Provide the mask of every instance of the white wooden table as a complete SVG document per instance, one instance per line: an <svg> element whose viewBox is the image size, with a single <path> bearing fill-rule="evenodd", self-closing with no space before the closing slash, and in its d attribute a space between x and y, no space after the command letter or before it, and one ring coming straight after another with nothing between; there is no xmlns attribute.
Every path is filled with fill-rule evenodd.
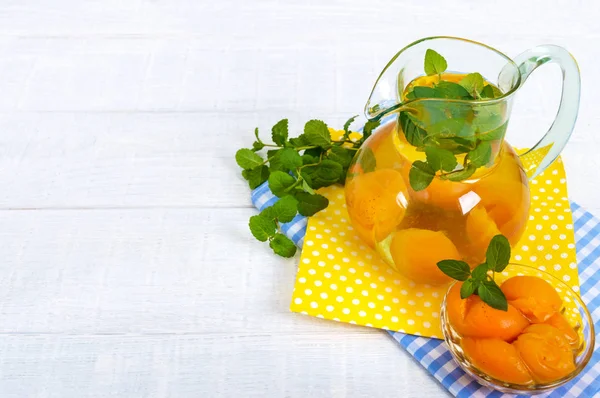
<svg viewBox="0 0 600 398"><path fill-rule="evenodd" d="M320 118L336 126L361 110L378 72L398 49L420 37L442 34L473 38L514 55L536 44L554 43L568 47L580 62L583 90L579 123L565 153L571 198L600 215L600 191L597 187L600 149L599 2L593 1L504 0L503 4L470 0L459 3L447 1L340 1L72 0L4 0L0 2L0 350L0 397L322 397L434 396L446 392L383 332L306 317L288 312L297 259L284 261L250 236L246 224L253 211L248 190L232 158L236 148L249 145L255 125L267 132L278 119L288 117L296 130L309 118ZM531 145L551 121L558 102L559 70L546 66L532 77L518 97L511 124L511 139Z"/></svg>

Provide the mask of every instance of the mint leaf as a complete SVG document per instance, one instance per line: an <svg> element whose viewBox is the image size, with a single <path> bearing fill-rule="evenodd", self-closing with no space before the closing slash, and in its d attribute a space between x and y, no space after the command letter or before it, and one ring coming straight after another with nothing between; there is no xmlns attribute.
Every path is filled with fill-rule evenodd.
<svg viewBox="0 0 600 398"><path fill-rule="evenodd" d="M504 294L494 281L484 281L477 287L477 292L481 300L493 308L504 311L508 311L508 305L507 300Z"/></svg>
<svg viewBox="0 0 600 398"><path fill-rule="evenodd" d="M355 115L347 120L343 127L344 132L343 139L344 140L348 139L351 133L350 129L350 126L359 115Z"/></svg>
<svg viewBox="0 0 600 398"><path fill-rule="evenodd" d="M494 92L494 91L491 85L488 84L482 89L480 95L482 98L491 99L495 97Z"/></svg>
<svg viewBox="0 0 600 398"><path fill-rule="evenodd" d="M446 118L429 126L427 129L428 132L431 136L443 138L456 137L464 137L468 138L472 136L474 132L469 123L467 123L465 119L461 118L447 118Z"/></svg>
<svg viewBox="0 0 600 398"><path fill-rule="evenodd" d="M362 136L363 135L362 139L363 141L370 137L373 131L380 125L380 121L378 120L370 120L369 119L363 128Z"/></svg>
<svg viewBox="0 0 600 398"><path fill-rule="evenodd" d="M466 299L467 298L473 294L477 288L479 284L480 283L470 278L465 281L461 287L460 291L460 295L462 299Z"/></svg>
<svg viewBox="0 0 600 398"><path fill-rule="evenodd" d="M481 167L486 165L490 162L492 153L491 143L484 141L479 143L476 148L469 152L467 156L469 163L476 167Z"/></svg>
<svg viewBox="0 0 600 398"><path fill-rule="evenodd" d="M242 173L243 177L248 181L250 189L254 189L264 183L268 179L269 175L269 168L265 165L249 170L243 170Z"/></svg>
<svg viewBox="0 0 600 398"><path fill-rule="evenodd" d="M277 171L286 171L284 172L290 171L285 167L284 167L281 161L279 154L281 150L279 149L277 150L271 150L267 151L267 156L269 160L269 169L271 173Z"/></svg>
<svg viewBox="0 0 600 398"><path fill-rule="evenodd" d="M438 268L445 274L449 276L454 279L461 281L466 281L470 276L470 267L466 262L457 260L453 260L442 260L437 263Z"/></svg>
<svg viewBox="0 0 600 398"><path fill-rule="evenodd" d="M441 175L440 178L444 180L448 180L456 182L464 181L473 175L477 168L477 167L470 163L466 167L461 170Z"/></svg>
<svg viewBox="0 0 600 398"><path fill-rule="evenodd" d="M412 92L415 98L442 98L441 94L437 89L433 87L423 86L417 86L413 88Z"/></svg>
<svg viewBox="0 0 600 398"><path fill-rule="evenodd" d="M291 222L296 215L298 210L298 202L292 195L287 195L280 199L273 205L262 210L261 215L266 218L278 221L282 223L286 223Z"/></svg>
<svg viewBox="0 0 600 398"><path fill-rule="evenodd" d="M290 138L289 141L292 146L296 148L304 147L309 145L309 143L304 134L301 134L301 135L295 138Z"/></svg>
<svg viewBox="0 0 600 398"><path fill-rule="evenodd" d="M496 272L501 272L505 269L508 264L510 260L511 254L511 249L510 244L508 240L505 236L501 235L497 235L492 238L486 252L486 262L488 265L489 269L493 270Z"/></svg>
<svg viewBox="0 0 600 398"><path fill-rule="evenodd" d="M318 212L324 209L328 206L329 202L327 198L321 195L317 194L312 195L304 192L300 192L296 194L296 198L298 201L298 211L301 215L306 216L312 216Z"/></svg>
<svg viewBox="0 0 600 398"><path fill-rule="evenodd" d="M256 141L253 144L253 148L252 150L256 152L257 151L259 151L264 148L265 145L262 142Z"/></svg>
<svg viewBox="0 0 600 398"><path fill-rule="evenodd" d="M412 119L408 112L401 112L399 116L400 125L406 139L410 144L418 148L423 146L427 136L427 132L416 125Z"/></svg>
<svg viewBox="0 0 600 398"><path fill-rule="evenodd" d="M330 149L328 156L328 159L333 160L343 166L341 167L347 168L350 164L352 160L353 156L353 152L347 149L342 147L335 146Z"/></svg>
<svg viewBox="0 0 600 398"><path fill-rule="evenodd" d="M258 155L250 149L244 149L237 150L235 157L237 164L242 168L246 170L250 170L263 164L264 160Z"/></svg>
<svg viewBox="0 0 600 398"><path fill-rule="evenodd" d="M288 136L288 119L282 119L273 126L272 131L272 138L273 142L279 146L283 146L287 140Z"/></svg>
<svg viewBox="0 0 600 398"><path fill-rule="evenodd" d="M269 245L277 255L287 258L293 257L297 249L294 243L286 236L277 232L271 240Z"/></svg>
<svg viewBox="0 0 600 398"><path fill-rule="evenodd" d="M249 223L249 227L253 236L258 240L264 242L266 241L276 233L276 225L274 221L259 215L255 215L250 218Z"/></svg>
<svg viewBox="0 0 600 398"><path fill-rule="evenodd" d="M482 264L481 264L474 268L472 272L471 273L472 278L477 281L483 281L487 279L488 266L486 263Z"/></svg>
<svg viewBox="0 0 600 398"><path fill-rule="evenodd" d="M317 120L310 120L305 124L304 131L304 137L309 144L321 147L326 149L331 146L331 138L330 133L327 126L323 121Z"/></svg>
<svg viewBox="0 0 600 398"><path fill-rule="evenodd" d="M457 83L446 81L440 81L436 86L436 90L438 95L442 98L453 99L470 99L470 94L464 87Z"/></svg>
<svg viewBox="0 0 600 398"><path fill-rule="evenodd" d="M305 179L304 181L303 179L302 183L302 187L304 190L305 191L310 194L313 195L316 193L310 186Z"/></svg>
<svg viewBox="0 0 600 398"><path fill-rule="evenodd" d="M290 175L284 172L280 171L275 171L271 173L268 179L269 187L272 192L275 196L281 197L288 193L288 191L297 181Z"/></svg>
<svg viewBox="0 0 600 398"><path fill-rule="evenodd" d="M409 181L412 189L416 191L420 191L428 187L432 181L435 175L435 171L425 162L417 160L418 161L414 161L409 172Z"/></svg>
<svg viewBox="0 0 600 398"><path fill-rule="evenodd" d="M425 72L428 76L437 74L441 74L443 72L447 69L447 63L445 59L438 53L432 49L428 49L425 54L424 67Z"/></svg>
<svg viewBox="0 0 600 398"><path fill-rule="evenodd" d="M303 165L303 161L302 158L295 149L289 148L285 148L280 150L278 155L282 166L289 170L293 170Z"/></svg>
<svg viewBox="0 0 600 398"><path fill-rule="evenodd" d="M463 78L459 83L460 85L464 87L473 98L479 98L479 93L483 90L484 86L484 80L481 74L477 73L470 73Z"/></svg>
<svg viewBox="0 0 600 398"><path fill-rule="evenodd" d="M434 147L426 147L425 150L428 165L435 171L441 170L448 171L453 171L457 165L457 161L453 153L447 150Z"/></svg>
<svg viewBox="0 0 600 398"><path fill-rule="evenodd" d="M376 159L374 153L370 147L364 147L358 159L358 162L362 169L364 173L366 173L374 171L376 167Z"/></svg>
<svg viewBox="0 0 600 398"><path fill-rule="evenodd" d="M507 126L507 122L505 122L505 123L496 128L493 129L482 133L477 134L477 138L478 138L483 141L493 141L503 139L504 136L506 131Z"/></svg>
<svg viewBox="0 0 600 398"><path fill-rule="evenodd" d="M313 189L320 189L318 188L329 186L339 181L344 174L344 169L340 164L332 160L326 159L314 166L307 167L303 169L303 176L307 177L309 183Z"/></svg>

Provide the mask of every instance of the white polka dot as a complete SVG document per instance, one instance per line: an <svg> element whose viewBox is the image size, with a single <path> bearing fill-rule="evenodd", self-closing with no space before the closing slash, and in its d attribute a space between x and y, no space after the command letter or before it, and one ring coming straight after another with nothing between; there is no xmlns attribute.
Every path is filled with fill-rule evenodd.
<svg viewBox="0 0 600 398"><path fill-rule="evenodd" d="M535 256L531 256L530 259L530 261L536 261L537 259L537 257Z"/></svg>
<svg viewBox="0 0 600 398"><path fill-rule="evenodd" d="M536 239L535 235L530 235L529 238L529 240L534 241Z"/></svg>
<svg viewBox="0 0 600 398"><path fill-rule="evenodd" d="M550 254L546 254L545 257L546 260L550 260L552 259L552 255Z"/></svg>
<svg viewBox="0 0 600 398"><path fill-rule="evenodd" d="M357 323L353 320L350 320L349 323L351 324L355 324Z"/></svg>
<svg viewBox="0 0 600 398"><path fill-rule="evenodd" d="M551 240L551 236L549 235L544 235L544 239L548 241L549 240Z"/></svg>
<svg viewBox="0 0 600 398"><path fill-rule="evenodd" d="M336 299L336 301L341 303L341 302L345 301L344 300L343 296L337 296Z"/></svg>
<svg viewBox="0 0 600 398"><path fill-rule="evenodd" d="M363 296L368 296L369 294L370 293L366 290L363 290L362 293Z"/></svg>
<svg viewBox="0 0 600 398"><path fill-rule="evenodd" d="M397 323L399 320L397 316L393 316L392 315L391 320L393 323Z"/></svg>
<svg viewBox="0 0 600 398"><path fill-rule="evenodd" d="M310 263L310 259L306 258L305 258L301 261L306 264Z"/></svg>
<svg viewBox="0 0 600 398"><path fill-rule="evenodd" d="M566 282L570 281L570 276L568 275L564 275L563 278L564 281ZM567 298L568 297L565 297L565 301Z"/></svg>
<svg viewBox="0 0 600 398"><path fill-rule="evenodd" d="M522 246L522 250L524 251L528 251L529 250L528 246L524 245L526 246Z"/></svg>
<svg viewBox="0 0 600 398"><path fill-rule="evenodd" d="M374 283L371 283L370 286L370 287L374 289L378 286Z"/></svg>
<svg viewBox="0 0 600 398"><path fill-rule="evenodd" d="M310 306L313 308L318 308L318 303L313 301L314 302L311 302Z"/></svg>
<svg viewBox="0 0 600 398"><path fill-rule="evenodd" d="M573 229L573 225L571 224L567 224L566 227L567 230L571 230Z"/></svg>
<svg viewBox="0 0 600 398"><path fill-rule="evenodd" d="M559 227L555 224L552 224L551 227L552 230L557 230L558 228ZM568 230L568 225L567 228Z"/></svg>
<svg viewBox="0 0 600 398"><path fill-rule="evenodd" d="M357 305L361 304L360 303L360 300L355 298L352 300L352 304Z"/></svg>
<svg viewBox="0 0 600 398"><path fill-rule="evenodd" d="M428 308L429 307L431 306L431 302L427 301L425 303L424 301L424 306Z"/></svg>
<svg viewBox="0 0 600 398"><path fill-rule="evenodd" d="M541 218L543 218L543 220L549 220L549 216L547 215L545 215Z"/></svg>
<svg viewBox="0 0 600 398"><path fill-rule="evenodd" d="M326 309L328 312L332 312L334 309L334 307L332 305L328 305L327 307L326 305Z"/></svg>
<svg viewBox="0 0 600 398"><path fill-rule="evenodd" d="M342 312L347 315L348 314L350 313L350 310L347 308L343 308Z"/></svg>
<svg viewBox="0 0 600 398"><path fill-rule="evenodd" d="M437 298L438 296L439 298L439 293L435 291L433 293L432 291L432 296Z"/></svg>
<svg viewBox="0 0 600 398"><path fill-rule="evenodd" d="M358 254L358 253L353 251L352 253L351 251L351 255L353 256L357 256Z"/></svg>
<svg viewBox="0 0 600 398"><path fill-rule="evenodd" d="M309 229L310 230L314 231L315 229L316 231L316 227L312 226L310 226Z"/></svg>
<svg viewBox="0 0 600 398"><path fill-rule="evenodd" d="M298 282L301 283L306 283L306 278L302 277L300 277L299 279L298 277Z"/></svg>
<svg viewBox="0 0 600 398"><path fill-rule="evenodd" d="M568 256L568 254L566 253L561 253L560 257L564 259L566 259Z"/></svg>
<svg viewBox="0 0 600 398"><path fill-rule="evenodd" d="M438 318L439 316L440 315L436 312L432 312L432 317L434 318Z"/></svg>
<svg viewBox="0 0 600 398"><path fill-rule="evenodd" d="M559 234L559 239L564 240L566 239L566 235L565 234L561 234L560 236Z"/></svg>
<svg viewBox="0 0 600 398"><path fill-rule="evenodd" d="M299 305L300 304L302 303L302 299L300 298L295 298L294 301L294 303Z"/></svg>
<svg viewBox="0 0 600 398"><path fill-rule="evenodd" d="M539 208L534 208L534 212L541 212L541 209Z"/></svg>
<svg viewBox="0 0 600 398"><path fill-rule="evenodd" d="M340 270L341 269L340 265L336 264L335 263L333 267L335 271L336 270Z"/></svg>
<svg viewBox="0 0 600 398"><path fill-rule="evenodd" d="M330 289L335 290L337 290L337 285L335 284L331 284L330 287Z"/></svg>
<svg viewBox="0 0 600 398"><path fill-rule="evenodd" d="M324 275L326 278L331 278L331 276L332 276L330 272L325 272Z"/></svg>
<svg viewBox="0 0 600 398"><path fill-rule="evenodd" d="M319 280L315 280L314 284L317 286L321 286L322 284L323 283Z"/></svg>
<svg viewBox="0 0 600 398"><path fill-rule="evenodd" d="M423 316L423 312L421 311L416 311L415 314L420 317Z"/></svg>
<svg viewBox="0 0 600 398"><path fill-rule="evenodd" d="M575 269L577 268L577 264L573 262L572 261L569 265L569 266L571 269Z"/></svg>
<svg viewBox="0 0 600 398"><path fill-rule="evenodd" d="M537 248L537 250L542 251L544 250L544 246L542 245L538 245Z"/></svg>
<svg viewBox="0 0 600 398"><path fill-rule="evenodd" d="M314 244L314 242L310 240L306 242L307 246L313 246Z"/></svg>
<svg viewBox="0 0 600 398"><path fill-rule="evenodd" d="M334 255L330 254L328 254L327 257L328 259L333 260L334 259Z"/></svg>
<svg viewBox="0 0 600 398"><path fill-rule="evenodd" d="M522 257L519 255L515 255L514 257L516 261L518 261L522 260Z"/></svg>
<svg viewBox="0 0 600 398"><path fill-rule="evenodd" d="M577 286L573 286L572 289L576 292L580 291L579 290L579 287Z"/></svg>
<svg viewBox="0 0 600 398"><path fill-rule="evenodd" d="M345 256L342 260L343 262L348 263L351 261L347 258Z"/></svg>
<svg viewBox="0 0 600 398"><path fill-rule="evenodd" d="M409 300L408 303L409 305L413 305L414 306L416 304L414 300Z"/></svg>
<svg viewBox="0 0 600 398"><path fill-rule="evenodd" d="M375 304L373 302L369 302L368 305L368 307L372 309L375 308Z"/></svg>
<svg viewBox="0 0 600 398"><path fill-rule="evenodd" d="M431 326L430 322L425 322L424 321L423 326L428 329L428 328L432 327Z"/></svg>
<svg viewBox="0 0 600 398"><path fill-rule="evenodd" d="M355 283L360 285L361 283L362 285L362 280L361 279L357 279L356 278Z"/></svg>
<svg viewBox="0 0 600 398"><path fill-rule="evenodd" d="M398 302L399 304L399 299L395 297L392 299L393 303L397 304Z"/></svg>
<svg viewBox="0 0 600 398"><path fill-rule="evenodd" d="M326 292L322 292L320 295L320 296L322 299L326 299L328 298L328 294Z"/></svg>
<svg viewBox="0 0 600 398"><path fill-rule="evenodd" d="M536 225L536 230L542 230L542 228L543 228L541 224L537 224L539 225Z"/></svg>
<svg viewBox="0 0 600 398"><path fill-rule="evenodd" d="M381 320L382 319L382 315L380 314L375 314L375 318L378 320Z"/></svg>
<svg viewBox="0 0 600 398"><path fill-rule="evenodd" d="M335 243L336 241L337 243L337 239L335 237L331 237L330 240L330 241Z"/></svg>
<svg viewBox="0 0 600 398"><path fill-rule="evenodd" d="M328 247L328 245L324 243L325 244L323 244L320 246L324 249L327 249Z"/></svg>
<svg viewBox="0 0 600 398"><path fill-rule="evenodd" d="M346 291L347 293L351 293L353 292L353 288L349 286L347 288L346 286Z"/></svg>
<svg viewBox="0 0 600 398"><path fill-rule="evenodd" d="M313 251L312 254L314 256L318 256L321 254L317 251Z"/></svg>
<svg viewBox="0 0 600 398"><path fill-rule="evenodd" d="M359 315L360 317L364 317L366 316L366 312L364 311L359 311Z"/></svg>
<svg viewBox="0 0 600 398"><path fill-rule="evenodd" d="M412 325L414 325L415 321L411 319L408 319L407 322L407 324Z"/></svg>
<svg viewBox="0 0 600 398"><path fill-rule="evenodd" d="M542 265L537 268L542 271L546 271L546 267Z"/></svg>
<svg viewBox="0 0 600 398"><path fill-rule="evenodd" d="M408 295L408 294L407 290L403 289L401 291L402 296L403 295Z"/></svg>
<svg viewBox="0 0 600 398"><path fill-rule="evenodd" d="M346 281L347 279L348 278L344 275L340 275L339 279L342 281Z"/></svg>
<svg viewBox="0 0 600 398"><path fill-rule="evenodd" d="M406 312L408 311L404 308L400 308L400 312L404 314L408 313Z"/></svg>
<svg viewBox="0 0 600 398"><path fill-rule="evenodd" d="M561 269L561 265L559 264L555 264L554 266L554 270L559 271Z"/></svg>
<svg viewBox="0 0 600 398"><path fill-rule="evenodd" d="M336 251L341 253L342 251L343 253L343 249L341 247L337 247L336 250Z"/></svg>
<svg viewBox="0 0 600 398"><path fill-rule="evenodd" d="M354 268L350 268L347 270L351 273L356 273L356 270Z"/></svg>

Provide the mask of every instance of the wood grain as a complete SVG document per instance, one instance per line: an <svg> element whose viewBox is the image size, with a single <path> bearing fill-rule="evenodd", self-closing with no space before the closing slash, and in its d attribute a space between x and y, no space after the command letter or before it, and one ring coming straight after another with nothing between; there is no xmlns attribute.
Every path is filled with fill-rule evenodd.
<svg viewBox="0 0 600 398"><path fill-rule="evenodd" d="M589 0L548 2L507 0L500 5L471 0L461 2L358 1L308 2L293 1L93 0L4 0L0 5L0 248L0 397L211 397L215 396L348 397L397 396L416 397L446 395L445 390L383 332L292 314L288 310L295 274L295 261L275 258L266 246L251 239L245 223L252 213L247 189L232 159L236 148L250 145L252 129L258 126L266 137L275 121L287 116L297 132L309 118L320 118L337 127L351 115L360 114L379 70L399 48L421 37L443 34L478 39L513 56L537 44L553 43L567 47L579 61L583 86L580 119L564 154L571 198L600 215L600 190L596 189L600 122L597 71L600 3ZM551 66L537 70L516 97L509 132L510 142L520 147L534 144L551 123L560 96L560 72Z"/></svg>

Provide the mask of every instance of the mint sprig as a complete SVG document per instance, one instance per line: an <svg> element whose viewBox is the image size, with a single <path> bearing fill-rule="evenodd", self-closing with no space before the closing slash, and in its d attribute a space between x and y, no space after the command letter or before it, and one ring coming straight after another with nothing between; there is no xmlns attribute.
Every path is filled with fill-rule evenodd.
<svg viewBox="0 0 600 398"><path fill-rule="evenodd" d="M415 162L412 166L410 184L414 191L426 189L436 176L449 181L463 181L469 178L481 167L488 166L492 160L492 148L489 141L502 139L507 125L502 123L502 103L471 108L463 103L449 102L415 104L412 113L406 111L400 112L398 121L407 141L420 151L426 153L428 159L420 163ZM429 48L425 53L424 70L427 76L437 75L439 79L430 86L409 85L404 97L408 100L431 99L443 99L469 101L497 98L503 94L499 89L486 82L482 75L476 72L465 75L458 83L443 80L443 73L449 68L444 56ZM456 158L462 154L462 163ZM423 167L425 162L429 167Z"/></svg>
<svg viewBox="0 0 600 398"><path fill-rule="evenodd" d="M486 253L486 262L479 265L472 270L466 262L458 260L443 260L437 263L438 268L445 274L452 278L463 282L460 292L461 298L464 299L474 294L480 295L481 300L493 308L500 310L507 311L508 307L507 299L499 287L494 280L495 272L502 272L510 262L511 250L508 239L502 235L496 235L491 240Z"/></svg>
<svg viewBox="0 0 600 398"><path fill-rule="evenodd" d="M251 149L245 148L238 150L235 156L236 162L242 169L242 175L252 190L267 181L273 194L280 198L274 205L266 208L260 214L250 218L249 227L254 237L259 241L267 242L276 254L288 258L295 254L296 248L292 241L280 232L281 224L292 221L296 215L311 216L326 208L329 203L327 198L315 192L320 188L339 183L343 184L349 167L357 150L379 125L379 121L368 121L364 127L362 137L357 140L350 139L351 132L350 127L357 116L353 116L345 123L343 136L338 140L333 140L327 124L319 120L310 120L304 126L303 133L295 137L290 137L288 119L282 119L271 128L272 143L262 141L257 127L254 132L255 140ZM375 156L366 149L364 155L359 162L365 172L375 169Z"/></svg>

